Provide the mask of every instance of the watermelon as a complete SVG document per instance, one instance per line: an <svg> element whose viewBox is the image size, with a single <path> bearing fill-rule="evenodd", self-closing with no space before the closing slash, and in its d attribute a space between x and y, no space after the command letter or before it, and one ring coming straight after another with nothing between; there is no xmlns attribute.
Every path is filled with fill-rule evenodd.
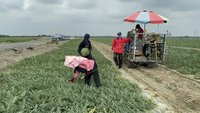
<svg viewBox="0 0 200 113"><path fill-rule="evenodd" d="M81 55L84 56L88 56L90 52L88 48L83 48L81 51Z"/></svg>

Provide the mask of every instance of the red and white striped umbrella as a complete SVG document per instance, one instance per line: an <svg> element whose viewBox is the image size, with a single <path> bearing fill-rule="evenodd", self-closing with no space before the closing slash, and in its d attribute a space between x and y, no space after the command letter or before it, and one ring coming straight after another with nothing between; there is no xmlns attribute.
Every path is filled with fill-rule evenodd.
<svg viewBox="0 0 200 113"><path fill-rule="evenodd" d="M143 10L145 11L140 11L136 12L129 16L124 19L125 22L130 22L134 23L135 22L145 24L151 23L152 24L158 24L167 23L168 19L152 11Z"/></svg>

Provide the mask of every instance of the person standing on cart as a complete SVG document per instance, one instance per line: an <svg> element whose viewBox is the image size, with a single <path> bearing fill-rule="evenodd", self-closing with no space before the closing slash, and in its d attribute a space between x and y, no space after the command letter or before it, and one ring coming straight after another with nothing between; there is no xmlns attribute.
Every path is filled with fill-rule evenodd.
<svg viewBox="0 0 200 113"><path fill-rule="evenodd" d="M139 33L137 37L137 38L142 39L144 36L144 31L138 23L135 28L136 33Z"/></svg>
<svg viewBox="0 0 200 113"><path fill-rule="evenodd" d="M112 49L114 53L114 54L113 58L116 65L116 67L117 65L119 70L122 66L122 59L123 61L122 55L124 51L124 44L130 41L130 38L122 38L122 34L120 31L118 34L117 32L117 37L113 40L112 45Z"/></svg>
<svg viewBox="0 0 200 113"><path fill-rule="evenodd" d="M137 34L136 41L136 49L140 51L141 53L143 50L144 42L143 44L144 31L138 23L135 28L136 34Z"/></svg>

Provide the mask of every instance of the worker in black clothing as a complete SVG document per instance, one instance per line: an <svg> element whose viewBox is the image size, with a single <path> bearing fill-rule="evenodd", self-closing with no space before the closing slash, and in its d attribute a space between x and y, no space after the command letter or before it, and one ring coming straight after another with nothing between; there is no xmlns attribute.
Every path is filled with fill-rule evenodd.
<svg viewBox="0 0 200 113"><path fill-rule="evenodd" d="M91 54L92 48L91 43L89 39L90 39L90 35L89 34L85 34L83 41L79 44L78 51L79 55L81 55L82 57L81 50L84 48L88 48L90 52L89 55L85 56L86 58L94 60L94 59Z"/></svg>
<svg viewBox="0 0 200 113"><path fill-rule="evenodd" d="M95 62L94 66L94 70L90 72L87 72L86 76L85 77L85 83L88 85L90 85L90 81L92 74L93 76L93 78L95 82L97 87L100 87L101 86L100 79L98 71L98 68L96 62L91 53L92 49L92 47L91 43L89 39L90 39L90 35L86 33L83 40L79 45L78 50L79 55L80 55L91 60L94 60ZM84 48L88 48L90 52L89 53L88 55L84 56L82 55L81 50Z"/></svg>

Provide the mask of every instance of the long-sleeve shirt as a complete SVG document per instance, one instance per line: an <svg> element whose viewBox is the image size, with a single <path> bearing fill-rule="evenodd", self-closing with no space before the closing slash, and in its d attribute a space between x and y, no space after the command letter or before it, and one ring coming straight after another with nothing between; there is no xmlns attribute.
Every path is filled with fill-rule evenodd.
<svg viewBox="0 0 200 113"><path fill-rule="evenodd" d="M86 58L79 56L65 56L65 60L64 65L66 65L66 66L74 69L78 66L87 70L87 71L91 71L94 67L94 60L90 60Z"/></svg>
<svg viewBox="0 0 200 113"><path fill-rule="evenodd" d="M128 39L126 38L118 38L118 37L114 39L112 43L112 50L116 53L123 53L124 51L124 44L130 41L129 37Z"/></svg>

